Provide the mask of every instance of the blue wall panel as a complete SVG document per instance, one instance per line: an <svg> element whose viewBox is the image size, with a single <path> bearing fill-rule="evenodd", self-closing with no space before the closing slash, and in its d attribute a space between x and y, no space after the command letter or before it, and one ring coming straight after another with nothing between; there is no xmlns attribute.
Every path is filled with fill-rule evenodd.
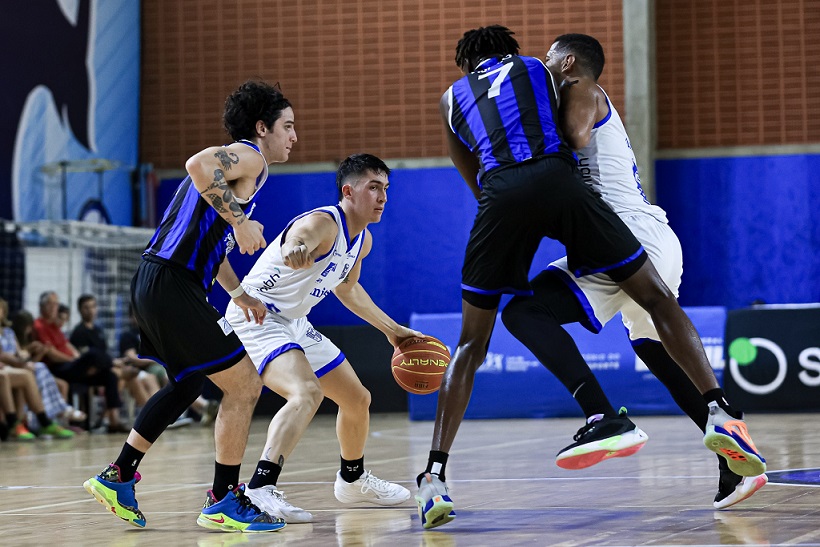
<svg viewBox="0 0 820 547"><path fill-rule="evenodd" d="M820 171L820 154L786 156L661 160L656 163L658 204L668 211L670 223L677 233L683 246L684 268L681 302L686 305L721 305L736 309L759 299L771 303L820 302L820 224L816 219L820 206L820 191L817 184L817 175Z"/></svg>
<svg viewBox="0 0 820 547"><path fill-rule="evenodd" d="M461 312L461 269L464 251L477 206L474 198L454 168L426 168L422 169L395 169L391 175L387 206L380 223L369 226L374 238L374 248L364 261L361 282L376 303L397 321L407 323L412 312L436 313ZM309 174L272 174L263 189L252 217L265 225L265 234L269 243L294 216L312 208L338 202L334 173L313 173ZM342 325L361 324L361 320L345 309L335 297L329 296L312 311L311 320L315 325ZM563 245L546 239L537 253L533 268L535 274L552 260L565 254ZM249 271L257 256L240 255L236 249L230 256L231 264L240 277ZM164 209L179 181L164 181L160 189L158 208ZM220 288L214 288L211 300L218 309L224 309L228 298Z"/></svg>

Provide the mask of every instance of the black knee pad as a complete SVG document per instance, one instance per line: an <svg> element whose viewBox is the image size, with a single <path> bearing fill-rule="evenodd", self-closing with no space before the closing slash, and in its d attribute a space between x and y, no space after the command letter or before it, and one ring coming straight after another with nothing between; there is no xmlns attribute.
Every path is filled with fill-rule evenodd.
<svg viewBox="0 0 820 547"><path fill-rule="evenodd" d="M168 384L150 398L136 419L133 428L138 433L149 442L154 443L165 429L179 417L197 398L201 394L206 377L198 373L194 373L176 382Z"/></svg>

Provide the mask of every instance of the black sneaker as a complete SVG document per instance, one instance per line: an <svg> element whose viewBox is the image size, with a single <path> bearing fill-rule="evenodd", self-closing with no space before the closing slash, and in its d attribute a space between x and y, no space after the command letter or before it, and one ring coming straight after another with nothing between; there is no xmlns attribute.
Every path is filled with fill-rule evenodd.
<svg viewBox="0 0 820 547"><path fill-rule="evenodd" d="M587 422L573 437L576 442L562 449L556 457L556 463L560 468L577 470L589 467L609 458L630 456L642 448L648 439L648 435L640 429L630 420L626 416L627 412L625 408L621 407L618 416L606 416L599 414L590 417Z"/></svg>
<svg viewBox="0 0 820 547"><path fill-rule="evenodd" d="M719 457L719 462L720 474L718 491L715 497L713 506L717 509L725 509L748 498L765 485L768 481L767 475L763 474L752 477L743 477L731 471L724 459Z"/></svg>

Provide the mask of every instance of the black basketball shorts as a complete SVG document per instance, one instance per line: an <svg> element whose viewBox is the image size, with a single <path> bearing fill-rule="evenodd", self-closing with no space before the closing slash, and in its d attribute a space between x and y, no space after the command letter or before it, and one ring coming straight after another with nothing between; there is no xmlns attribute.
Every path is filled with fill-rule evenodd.
<svg viewBox="0 0 820 547"><path fill-rule="evenodd" d="M492 172L485 178L478 210L467 246L462 273L462 290L483 295L513 294L524 295L532 293L528 280L531 263L543 237L548 237L565 244L570 268L576 276L604 272L618 282L628 278L643 265L647 256L640 243L607 204L584 183L573 164L559 157L545 156Z"/></svg>
<svg viewBox="0 0 820 547"><path fill-rule="evenodd" d="M195 274L184 269L143 259L132 281L131 288L132 305L140 330L141 337L139 351L140 356L157 361L165 367L171 380L177 381L193 373L211 374L227 369L240 361L246 354L243 345L223 316L207 301L205 291Z"/></svg>

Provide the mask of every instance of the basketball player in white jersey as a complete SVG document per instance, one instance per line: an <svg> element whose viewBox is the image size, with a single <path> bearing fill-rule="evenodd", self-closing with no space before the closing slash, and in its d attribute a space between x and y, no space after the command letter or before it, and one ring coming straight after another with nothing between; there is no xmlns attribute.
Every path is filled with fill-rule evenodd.
<svg viewBox="0 0 820 547"><path fill-rule="evenodd" d="M335 496L342 503L366 502L381 505L395 505L410 499L410 493L406 488L377 478L364 468L363 455L369 428L370 393L362 384L342 352L328 339L313 328L307 318L310 309L331 292L351 311L381 331L394 346L421 333L399 325L377 306L358 282L362 261L372 249L372 236L365 226L380 221L387 199L389 169L380 159L368 154L356 154L344 160L337 170L337 184L340 194L340 204L309 211L293 219L268 247L242 282L242 287L266 306L269 312L261 325L248 321L242 309L231 302L225 314L257 367L264 385L288 400L271 421L266 444L256 470L248 486L247 495L266 512L284 518L287 523L311 522L312 514L288 503L276 484L284 462L295 447L325 396L338 403L337 434L341 450L341 466L334 485Z"/></svg>
<svg viewBox="0 0 820 547"><path fill-rule="evenodd" d="M578 275L570 270L565 257L554 262L532 282L536 296L531 300L516 298L502 313L505 324L567 388L585 412L588 421L575 437L576 442L560 451L556 460L559 467L578 469L593 465L605 459L634 454L648 438L626 418L624 411L616 413L573 341L559 325L578 321L592 332L596 332L620 310L635 352L667 388L677 403L703 431L715 426L705 399L689 378L668 354L648 313L635 302L604 274ZM670 290L677 296L682 274L682 256L680 244L661 208L649 203L642 189L633 151L618 112L597 82L604 65L604 50L595 38L580 34L567 34L557 37L546 56L546 65L561 86L560 126L568 143L577 154L579 169L584 179L620 217L646 249L653 264ZM714 506L720 510L749 497L767 482L766 474L742 477L730 470L724 458L719 457L720 480ZM726 420L722 427L737 434L739 444L754 447L744 427ZM542 311L542 322L537 331L524 323L532 318L521 313L534 307Z"/></svg>

